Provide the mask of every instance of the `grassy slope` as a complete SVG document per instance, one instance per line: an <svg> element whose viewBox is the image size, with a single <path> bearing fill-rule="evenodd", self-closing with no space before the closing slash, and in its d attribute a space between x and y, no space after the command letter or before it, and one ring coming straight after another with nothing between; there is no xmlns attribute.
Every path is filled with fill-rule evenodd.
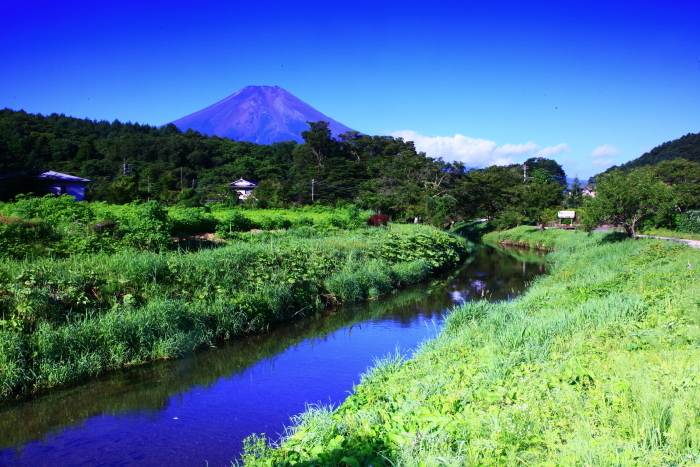
<svg viewBox="0 0 700 467"><path fill-rule="evenodd" d="M518 238L558 250L550 256L556 263L553 274L536 281L526 295L507 304L471 303L455 309L440 336L424 345L410 361L393 355L378 363L341 407L333 412L317 407L299 417L286 442L277 450L269 450L259 438L250 438L246 465L449 466L481 465L544 466L673 466L700 463L700 313L699 308L700 252L684 246L656 240L612 242L610 234L539 230L526 226L509 233L486 235L493 240Z"/></svg>
<svg viewBox="0 0 700 467"><path fill-rule="evenodd" d="M236 243L226 247L189 254L165 253L160 255L127 251L111 255L77 256L63 260L7 261L0 265L0 307L2 314L0 333L0 400L94 376L106 370L137 364L156 359L176 357L194 348L214 344L219 340L246 333L265 331L270 324L315 312L320 294L330 294L342 301L354 301L376 296L405 284L425 280L435 270L453 265L472 248L465 241L427 227L399 226L391 230L371 229L308 239L289 237L283 232L266 236L263 243ZM248 234L251 241L264 238Z"/></svg>

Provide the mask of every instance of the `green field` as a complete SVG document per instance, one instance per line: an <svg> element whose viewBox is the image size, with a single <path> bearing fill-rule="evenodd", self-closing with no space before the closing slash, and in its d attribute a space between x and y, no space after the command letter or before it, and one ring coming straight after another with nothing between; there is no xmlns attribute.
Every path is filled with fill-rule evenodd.
<svg viewBox="0 0 700 467"><path fill-rule="evenodd" d="M380 360L340 408L315 407L296 418L278 449L269 449L263 437L250 437L244 463L249 466L561 466L667 466L696 465L700 460L700 311L697 298L700 291L700 252L681 245L655 240L619 241L619 234L540 230L525 226L509 232L486 235L492 241L509 240L552 248L553 274L537 280L523 297L507 303L474 302L454 309L443 332L412 356L392 355Z"/></svg>

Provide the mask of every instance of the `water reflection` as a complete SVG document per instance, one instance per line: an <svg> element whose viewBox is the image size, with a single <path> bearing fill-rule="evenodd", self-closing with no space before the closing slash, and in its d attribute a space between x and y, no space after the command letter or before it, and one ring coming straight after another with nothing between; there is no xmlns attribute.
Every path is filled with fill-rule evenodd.
<svg viewBox="0 0 700 467"><path fill-rule="evenodd" d="M344 399L374 358L394 351L396 347L408 350L440 330L446 311L457 303L475 299L508 300L522 292L527 282L545 271L543 257L529 255L526 261L521 260L523 252L507 253L483 246L467 266L428 283L407 288L392 296L290 324L265 335L242 339L216 351L199 353L180 360L160 362L111 375L73 388L57 391L34 400L0 408L0 447L10 447L0 451L0 465L19 466L64 465L227 465L240 453L242 439L253 432L279 433L292 415L303 411L307 403L339 404Z"/></svg>

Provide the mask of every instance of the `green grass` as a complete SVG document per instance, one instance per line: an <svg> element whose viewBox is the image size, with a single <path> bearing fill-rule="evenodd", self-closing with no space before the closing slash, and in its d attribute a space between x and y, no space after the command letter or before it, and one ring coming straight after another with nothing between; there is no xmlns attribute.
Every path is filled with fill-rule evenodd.
<svg viewBox="0 0 700 467"><path fill-rule="evenodd" d="M647 229L642 232L643 235L659 236L673 238L695 240L700 240L700 234L686 233L664 228L654 228L652 229Z"/></svg>
<svg viewBox="0 0 700 467"><path fill-rule="evenodd" d="M304 238L296 237L293 231L247 234L225 247L186 254L124 251L62 259L7 260L0 268L0 400L24 395L96 375L107 370L139 364L156 359L177 357L196 348L214 345L221 340L248 333L263 332L276 323L315 313L323 296L340 303L372 298L406 284L427 279L434 272L454 265L473 248L463 239L428 227L412 226L398 229L363 229L354 232Z"/></svg>
<svg viewBox="0 0 700 467"><path fill-rule="evenodd" d="M612 234L519 228L490 238L509 238L520 244L537 245L557 250L549 256L554 263L552 275L538 279L524 296L507 303L474 302L454 309L441 335L423 345L411 359L395 354L378 363L341 407L335 410L317 409L297 418L278 449L270 449L262 437L250 437L244 461L246 465L441 466L662 466L696 465L700 460L700 313L697 298L700 294L700 252L681 245L650 239L620 241Z"/></svg>

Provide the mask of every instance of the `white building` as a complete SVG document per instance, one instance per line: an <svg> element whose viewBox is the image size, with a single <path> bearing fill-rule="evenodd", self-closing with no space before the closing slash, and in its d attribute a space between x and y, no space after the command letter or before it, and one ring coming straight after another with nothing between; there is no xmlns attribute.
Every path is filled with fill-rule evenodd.
<svg viewBox="0 0 700 467"><path fill-rule="evenodd" d="M238 192L239 198L245 200L252 192L258 185L256 182L250 181L241 178L229 184L232 190Z"/></svg>

